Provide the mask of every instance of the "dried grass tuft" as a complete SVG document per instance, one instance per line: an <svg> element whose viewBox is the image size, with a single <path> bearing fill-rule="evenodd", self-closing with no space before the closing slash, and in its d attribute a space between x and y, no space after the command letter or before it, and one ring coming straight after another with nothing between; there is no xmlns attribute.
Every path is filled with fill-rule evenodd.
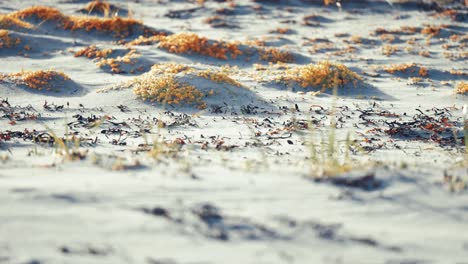
<svg viewBox="0 0 468 264"><path fill-rule="evenodd" d="M18 73L14 73L6 75L6 77L11 79L19 84L27 85L30 88L38 90L49 90L53 89L54 82L63 82L69 80L71 78L62 72L59 72L51 70L40 70L36 71L23 71Z"/></svg>
<svg viewBox="0 0 468 264"><path fill-rule="evenodd" d="M468 94L468 82L467 82L461 81L463 82L459 82L456 87L455 91L457 94L461 94L464 95Z"/></svg>
<svg viewBox="0 0 468 264"><path fill-rule="evenodd" d="M409 63L405 64L397 64L399 65L394 64L384 67L385 71L391 74L401 73L410 74L416 73L420 76L422 77L426 77L428 76L428 72L427 68L424 67L415 63Z"/></svg>
<svg viewBox="0 0 468 264"><path fill-rule="evenodd" d="M15 12L9 15L15 18L23 20L23 19L34 18L44 21L51 21L56 22L58 26L66 30L74 31L79 30L109 32L115 33L115 37L124 38L128 36L133 32L140 30L147 34L155 34L150 29L145 27L141 22L135 19L131 18L111 17L113 18L103 18L83 16L68 16L63 14L57 9L51 7L39 6L36 6Z"/></svg>
<svg viewBox="0 0 468 264"><path fill-rule="evenodd" d="M362 79L359 75L342 64L329 62L330 61L322 61L315 64L311 64L287 70L285 74L276 79L279 81L294 82L299 84L302 88L315 87L319 87L323 91L327 89L331 89L341 87L350 84L356 86Z"/></svg>
<svg viewBox="0 0 468 264"><path fill-rule="evenodd" d="M221 41L210 41L205 37L201 37L196 34L192 33L180 33L168 36L161 39L159 45L160 47L165 49L172 53L195 53L212 57L220 59L227 60L228 56L233 59L242 54L242 51L239 50L238 43L233 43Z"/></svg>
<svg viewBox="0 0 468 264"><path fill-rule="evenodd" d="M10 37L9 32L8 30L0 30L0 49L5 48L11 48L21 43L21 40L18 38L14 38Z"/></svg>

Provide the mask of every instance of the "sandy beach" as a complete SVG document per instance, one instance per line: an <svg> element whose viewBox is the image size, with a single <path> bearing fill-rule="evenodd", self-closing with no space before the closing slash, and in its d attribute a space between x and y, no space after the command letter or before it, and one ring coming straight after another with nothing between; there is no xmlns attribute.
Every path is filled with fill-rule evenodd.
<svg viewBox="0 0 468 264"><path fill-rule="evenodd" d="M156 264L221 263L302 263L399 264L468 263L468 79L467 50L468 34L466 1L413 1L251 0L211 1L170 0L98 1L60 0L20 1L0 0L0 263L29 264L68 263L138 263Z"/></svg>

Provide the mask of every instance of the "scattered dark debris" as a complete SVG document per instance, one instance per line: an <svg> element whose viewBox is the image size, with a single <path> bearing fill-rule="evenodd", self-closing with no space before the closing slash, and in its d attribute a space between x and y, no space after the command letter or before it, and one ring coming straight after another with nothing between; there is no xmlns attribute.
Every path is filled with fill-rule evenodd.
<svg viewBox="0 0 468 264"><path fill-rule="evenodd" d="M83 246L73 247L67 246L63 246L59 249L61 253L68 255L86 255L101 256L105 256L109 255L112 251L112 249L110 248L100 248L92 246Z"/></svg>
<svg viewBox="0 0 468 264"><path fill-rule="evenodd" d="M55 112L62 111L64 109L64 105L57 105L53 103L51 104L46 101L45 100L43 107L46 110L50 112Z"/></svg>
<svg viewBox="0 0 468 264"><path fill-rule="evenodd" d="M33 120L37 120L40 116L34 108L30 105L26 106L27 107L17 106L13 106L9 103L8 99L4 99L0 98L0 115L1 113L0 118L5 118L11 121L8 123L11 125L15 125L17 121Z"/></svg>
<svg viewBox="0 0 468 264"><path fill-rule="evenodd" d="M260 108L258 106L250 105L243 105L240 110L242 114L247 115L254 115L258 113L258 111L256 111Z"/></svg>
<svg viewBox="0 0 468 264"><path fill-rule="evenodd" d="M172 112L168 111L164 112L164 114L168 115L170 118L171 116L172 121L166 125L164 126L170 128L187 125L189 126L196 127L198 126L196 122L188 115L184 113L180 114L176 114Z"/></svg>
<svg viewBox="0 0 468 264"><path fill-rule="evenodd" d="M415 115L408 121L401 121L397 120L389 121L384 121L384 124L389 127L384 132L394 138L409 140L413 140L432 141L437 143L442 147L454 147L459 144L464 145L463 139L464 140L461 121L457 121L451 120L451 114L449 108L437 108L435 107L426 111L426 113L419 109L415 109L420 113ZM425 114L431 111L432 115Z"/></svg>
<svg viewBox="0 0 468 264"><path fill-rule="evenodd" d="M169 211L165 209L162 207L154 207L152 208L144 208L142 209L144 213L149 214L156 216L168 218L170 218Z"/></svg>
<svg viewBox="0 0 468 264"><path fill-rule="evenodd" d="M227 105L225 102L224 105L219 105L211 104L210 107L210 113L217 114L223 114L227 113Z"/></svg>
<svg viewBox="0 0 468 264"><path fill-rule="evenodd" d="M118 105L117 108L119 108L121 112L130 112L130 108L129 110L128 106L122 105Z"/></svg>

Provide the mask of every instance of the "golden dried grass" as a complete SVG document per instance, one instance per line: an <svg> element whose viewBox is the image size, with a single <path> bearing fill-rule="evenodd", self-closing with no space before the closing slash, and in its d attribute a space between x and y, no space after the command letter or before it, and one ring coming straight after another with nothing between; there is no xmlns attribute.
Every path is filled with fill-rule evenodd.
<svg viewBox="0 0 468 264"><path fill-rule="evenodd" d="M50 70L39 70L37 71L23 71L6 75L5 77L9 78L16 82L27 86L30 88L38 90L50 90L55 87L53 87L53 81L65 81L70 80L70 77L65 74L61 72Z"/></svg>
<svg viewBox="0 0 468 264"><path fill-rule="evenodd" d="M0 14L0 29L11 29L17 27L15 28L32 29L33 27L34 26L10 14Z"/></svg>
<svg viewBox="0 0 468 264"><path fill-rule="evenodd" d="M92 45L87 47L86 47L74 53L75 58L76 57L80 57L84 56L88 58L94 59L95 58L106 58L114 51L111 49L103 49L103 50L98 48L94 45Z"/></svg>
<svg viewBox="0 0 468 264"><path fill-rule="evenodd" d="M321 61L316 64L310 64L286 70L285 74L279 77L277 81L295 82L303 88L311 88L318 87L323 91L327 89L331 89L341 87L350 84L356 86L362 79L359 75L342 64L329 62L330 61Z"/></svg>
<svg viewBox="0 0 468 264"><path fill-rule="evenodd" d="M455 89L455 91L457 94L461 94L464 95L468 94L468 82L467 82L462 81L458 83Z"/></svg>
<svg viewBox="0 0 468 264"><path fill-rule="evenodd" d="M10 37L9 32L8 30L0 30L0 49L5 48L11 48L21 43L21 40L18 38L14 38Z"/></svg>
<svg viewBox="0 0 468 264"><path fill-rule="evenodd" d="M203 78L215 83L221 83L239 87L243 86L241 84L229 76L229 68L215 69L198 69L181 64L169 63L164 64L155 64L148 73L136 78L125 85L125 87L133 87L133 91L140 99L169 105L194 105L199 109L206 109L206 103L204 98L215 94L215 88L209 90L204 92L200 89L193 85L180 81L180 77L186 76L187 74L191 75L191 79L195 76Z"/></svg>
<svg viewBox="0 0 468 264"><path fill-rule="evenodd" d="M167 50L172 53L195 53L212 57L220 59L227 60L228 56L233 59L242 54L242 52L239 48L238 43L234 43L222 41L210 41L205 37L201 37L196 34L192 33L178 33L176 34L161 38L159 45L159 47Z"/></svg>
<svg viewBox="0 0 468 264"><path fill-rule="evenodd" d="M63 28L65 30L69 30L74 31L79 30L92 31L111 32L115 34L115 37L122 38L129 36L131 32L140 30L147 34L155 33L150 29L145 27L142 22L132 18L113 17L109 18L105 18L82 16L69 16L65 15L55 8L43 6L35 6L33 7L27 8L10 14L11 17L22 20L30 18L35 18L44 21L52 21L57 23L59 27Z"/></svg>
<svg viewBox="0 0 468 264"><path fill-rule="evenodd" d="M428 76L428 72L427 68L424 67L415 63L409 63L405 64L393 64L389 66L385 66L383 69L387 72L391 74L401 73L410 74L417 73L418 75L422 77L426 77Z"/></svg>
<svg viewBox="0 0 468 264"><path fill-rule="evenodd" d="M206 107L206 105L202 100L204 94L193 86L178 82L173 76L169 75L155 76L148 75L143 78L137 78L131 83L134 86L133 93L143 100L148 100L151 102L156 102L170 105L189 104L196 104L198 108L202 109Z"/></svg>

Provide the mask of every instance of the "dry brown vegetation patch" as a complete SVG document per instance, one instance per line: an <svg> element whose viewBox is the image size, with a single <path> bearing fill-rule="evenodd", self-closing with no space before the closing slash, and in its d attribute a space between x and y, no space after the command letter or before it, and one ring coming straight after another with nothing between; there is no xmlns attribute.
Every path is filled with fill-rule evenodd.
<svg viewBox="0 0 468 264"><path fill-rule="evenodd" d="M153 102L162 103L170 105L189 104L196 104L200 108L205 108L206 104L202 100L204 94L196 88L194 86L178 82L173 76L169 75L157 76L147 75L143 77L135 79L132 84L134 86L133 93L143 100Z"/></svg>
<svg viewBox="0 0 468 264"><path fill-rule="evenodd" d="M362 81L362 78L343 64L328 62L330 61L321 61L316 64L310 64L286 70L285 74L279 77L277 81L295 82L299 84L302 88L317 87L323 91L327 89L342 87L351 84L355 86Z"/></svg>
<svg viewBox="0 0 468 264"><path fill-rule="evenodd" d="M114 50L109 48L107 49L101 49L93 45L91 45L80 50L74 53L74 57L86 57L92 59L96 61L96 65L101 68L105 67L109 67L111 72L116 73L124 73L123 66L125 64L133 66L137 64L139 55L135 49L129 49L124 55L111 58L109 56L114 53ZM135 67L129 70L130 73L140 72L144 72L144 67Z"/></svg>
<svg viewBox="0 0 468 264"><path fill-rule="evenodd" d="M280 49L270 47L267 47L263 48L258 48L258 52L259 54L260 60L276 63L280 62L281 63L286 63L293 62L295 59L293 55L289 52L280 50Z"/></svg>
<svg viewBox="0 0 468 264"><path fill-rule="evenodd" d="M129 36L131 32L140 30L147 34L155 33L151 29L147 28L139 21L133 18L125 18L119 17L103 18L83 16L69 16L65 15L55 8L42 6L36 6L28 8L10 14L9 16L19 19L35 18L44 21L52 21L58 23L58 25L65 30L69 30L73 31L80 30L92 31L94 30L104 32L111 32L115 34L115 37L123 38Z"/></svg>
<svg viewBox="0 0 468 264"><path fill-rule="evenodd" d="M100 49L95 46L96 45L92 45L87 47L86 47L74 53L74 56L77 57L85 56L85 57L93 59L96 58L106 58L114 51L111 49Z"/></svg>
<svg viewBox="0 0 468 264"><path fill-rule="evenodd" d="M228 68L214 69L198 69L186 65L171 63L165 63L163 64L156 64L152 66L151 71L125 84L120 88L133 88L133 93L139 98L145 101L155 102L160 104L169 105L193 105L200 109L206 108L206 103L203 99L206 97L211 96L217 93L215 86L207 88L199 88L196 81L188 83L182 79L186 76L190 77L186 80L195 80L197 76L215 83L225 84L237 87L243 86L239 82L230 77Z"/></svg>
<svg viewBox="0 0 468 264"><path fill-rule="evenodd" d="M428 72L427 68L424 67L415 63L409 63L405 64L393 64L389 66L385 66L384 69L387 72L391 74L402 73L409 74L413 74L415 73L422 77L426 77L428 76Z"/></svg>
<svg viewBox="0 0 468 264"><path fill-rule="evenodd" d="M62 72L55 71L51 70L39 70L37 71L23 71L16 73L9 74L2 77L8 78L16 82L16 83L25 85L30 88L38 90L50 90L58 87L54 87L54 82L62 82L70 80L68 76Z"/></svg>
<svg viewBox="0 0 468 264"><path fill-rule="evenodd" d="M158 34L160 35L156 35L147 37L143 36L139 36L138 38L131 41L125 44L127 46L133 46L148 45L152 45L157 43L163 39L166 34Z"/></svg>
<svg viewBox="0 0 468 264"><path fill-rule="evenodd" d="M34 27L30 24L20 19L15 17L10 14L0 14L0 29L10 29L15 28L30 29Z"/></svg>
<svg viewBox="0 0 468 264"><path fill-rule="evenodd" d="M10 37L9 32L8 30L0 30L0 49L5 48L11 48L21 43L21 40L18 38L14 38Z"/></svg>
<svg viewBox="0 0 468 264"><path fill-rule="evenodd" d="M463 82L459 82L456 87L455 91L457 94L461 94L464 95L468 94L468 82L467 82L461 81Z"/></svg>
<svg viewBox="0 0 468 264"><path fill-rule="evenodd" d="M433 25L426 25L425 27L421 29L421 34L427 35L430 37L438 36L440 33L442 29L448 27L445 25L437 25L439 26Z"/></svg>
<svg viewBox="0 0 468 264"><path fill-rule="evenodd" d="M228 56L233 59L238 58L236 57L243 54L239 47L238 43L234 43L222 41L210 41L205 37L201 37L196 34L192 33L179 33L172 35L168 36L161 39L159 45L160 47L165 49L172 53L195 53L212 57L220 59L227 60Z"/></svg>
<svg viewBox="0 0 468 264"><path fill-rule="evenodd" d="M390 56L401 50L398 46L390 45L385 45L381 47L381 51L383 55L388 56Z"/></svg>

